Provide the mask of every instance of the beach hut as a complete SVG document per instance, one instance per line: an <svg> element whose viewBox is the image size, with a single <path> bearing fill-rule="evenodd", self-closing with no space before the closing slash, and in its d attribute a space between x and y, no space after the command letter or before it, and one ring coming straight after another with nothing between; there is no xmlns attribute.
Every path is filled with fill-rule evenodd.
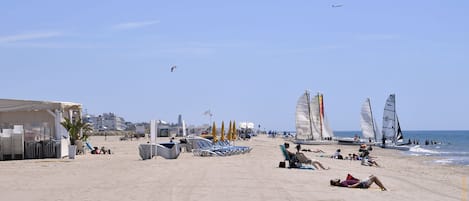
<svg viewBox="0 0 469 201"><path fill-rule="evenodd" d="M68 132L64 129L60 123L65 117L73 119L81 117L82 109L81 104L68 102L41 101L5 99L0 99L0 160L31 158L60 158L68 156L68 148L70 143Z"/></svg>

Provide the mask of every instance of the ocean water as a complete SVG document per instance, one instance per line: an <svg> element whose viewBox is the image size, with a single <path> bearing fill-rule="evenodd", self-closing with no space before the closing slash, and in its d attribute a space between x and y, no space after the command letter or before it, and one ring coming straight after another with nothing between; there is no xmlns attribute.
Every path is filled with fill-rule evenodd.
<svg viewBox="0 0 469 201"><path fill-rule="evenodd" d="M433 162L443 164L449 164L469 166L469 131L403 131L404 140L407 141L409 140L419 142L419 144L413 144L409 151L403 151L403 154L406 154L418 156L435 156ZM335 136L340 137L352 137L356 134L361 135L361 131L334 131ZM425 140L437 142L436 144L425 145Z"/></svg>

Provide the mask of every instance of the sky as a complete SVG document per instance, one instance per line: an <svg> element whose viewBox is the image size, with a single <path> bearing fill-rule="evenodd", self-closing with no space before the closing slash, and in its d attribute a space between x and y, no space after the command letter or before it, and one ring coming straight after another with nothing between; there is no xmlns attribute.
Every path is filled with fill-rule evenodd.
<svg viewBox="0 0 469 201"><path fill-rule="evenodd" d="M360 108L366 98L371 98L374 116L381 125L385 100L392 93L396 94L396 108L402 130L469 130L469 92L469 25L469 1L416 0L412 1L397 0L393 1L349 0L338 1L322 0L265 1L183 1L30 1L3 1L0 7L0 61L2 94L0 98L75 102L83 105L84 111L90 114L114 113L132 122L148 122L154 118L176 123L179 113L188 124L197 125L231 120L253 122L266 130L295 130L295 104L305 90L323 93L326 114L332 130L360 130ZM204 114L208 109L213 114L212 118ZM172 64L177 66L174 72L169 71Z"/></svg>

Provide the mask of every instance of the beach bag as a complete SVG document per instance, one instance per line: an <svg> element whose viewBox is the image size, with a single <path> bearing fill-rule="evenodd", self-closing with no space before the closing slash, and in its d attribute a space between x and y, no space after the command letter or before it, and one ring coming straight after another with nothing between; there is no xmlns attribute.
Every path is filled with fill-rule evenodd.
<svg viewBox="0 0 469 201"><path fill-rule="evenodd" d="M285 168L286 166L285 162L279 162L279 168Z"/></svg>

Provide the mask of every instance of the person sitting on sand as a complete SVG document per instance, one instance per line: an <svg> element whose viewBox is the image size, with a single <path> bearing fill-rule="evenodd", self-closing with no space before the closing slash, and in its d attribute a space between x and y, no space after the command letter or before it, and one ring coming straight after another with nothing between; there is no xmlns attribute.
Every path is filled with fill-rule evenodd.
<svg viewBox="0 0 469 201"><path fill-rule="evenodd" d="M111 154L111 150L106 148L107 147L102 146L100 152L102 154L107 154L105 153L110 154Z"/></svg>
<svg viewBox="0 0 469 201"><path fill-rule="evenodd" d="M337 149L333 156L334 159L343 159L343 156L341 154L341 149Z"/></svg>
<svg viewBox="0 0 469 201"><path fill-rule="evenodd" d="M326 170L330 168L325 168L321 163L317 161L313 161L307 157L302 153L298 151L299 152L293 153L289 151L288 152L289 144L290 143L284 143L284 145L286 149L287 153L289 156L293 161L297 161L300 163L304 164L308 164L312 165L317 169L321 169Z"/></svg>
<svg viewBox="0 0 469 201"><path fill-rule="evenodd" d="M382 183L376 176L372 175L371 175L367 178L363 180L358 180L360 179L355 178L349 174L348 173L346 180L342 181L340 179L336 179L330 180L330 185L335 186L353 188L362 188L366 189L370 187L373 183L375 183L379 186L382 191L386 191L387 190Z"/></svg>
<svg viewBox="0 0 469 201"><path fill-rule="evenodd" d="M100 149L97 147L92 147L95 149L91 151L91 154L100 154Z"/></svg>
<svg viewBox="0 0 469 201"><path fill-rule="evenodd" d="M362 160L361 164L367 166L373 166L380 167L377 162L370 157L368 156L364 157L360 160Z"/></svg>

